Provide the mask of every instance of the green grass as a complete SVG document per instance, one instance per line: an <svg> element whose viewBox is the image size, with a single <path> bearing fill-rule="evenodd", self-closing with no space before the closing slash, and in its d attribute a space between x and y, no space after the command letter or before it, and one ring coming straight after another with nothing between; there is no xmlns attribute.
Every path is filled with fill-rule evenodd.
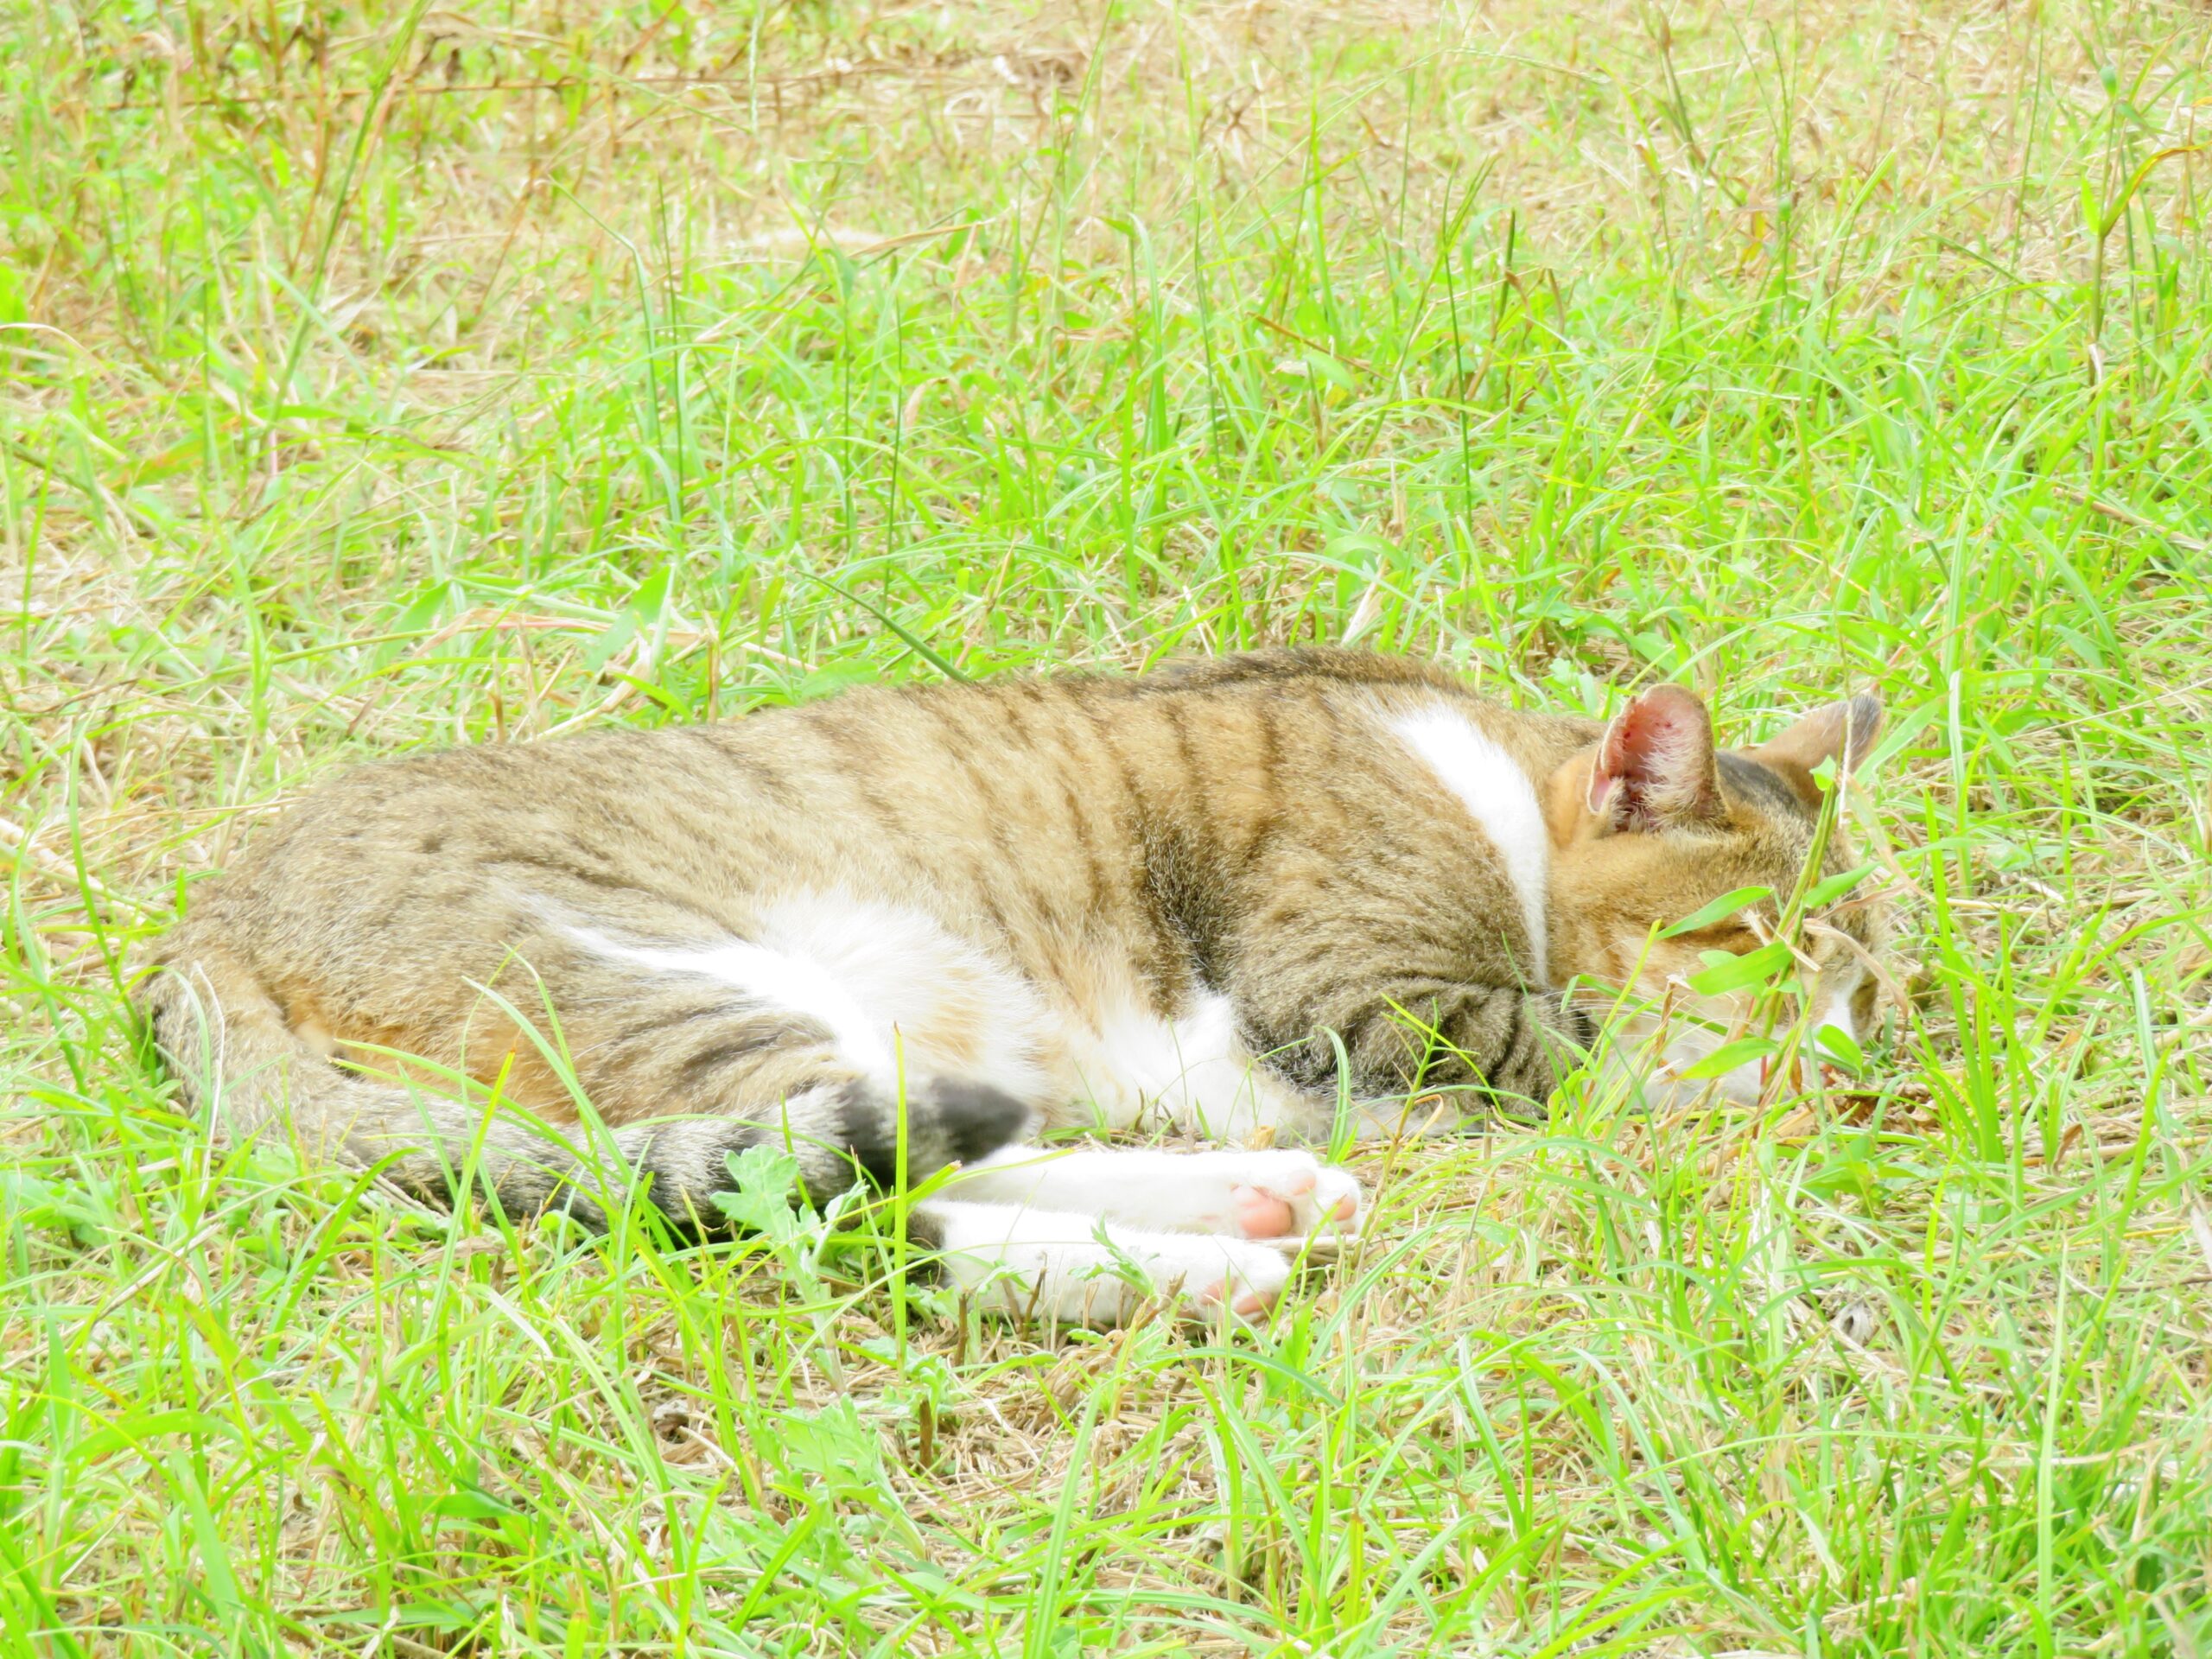
<svg viewBox="0 0 2212 1659"><path fill-rule="evenodd" d="M7 878L0 1061L0 1636L9 1653L2198 1655L2212 1650L2212 416L2211 152L2211 15L2120 0L1838 8L1249 4L912 5L195 6L0 6L0 870ZM685 1255L448 1224L331 1173L211 1149L151 1072L123 1000L143 944L272 810L347 762L435 744L737 714L867 679L1114 664L1276 639L1344 639L1441 658L1503 698L1597 712L1640 678L1696 684L1737 733L1870 684L1893 716L1859 817L1904 909L1904 987L1861 1101L1647 1120L1572 1090L1547 1128L1358 1155L1378 1212L1363 1255L1312 1281L1265 1335L1039 1335L888 1294L894 1258L797 1234Z"/></svg>

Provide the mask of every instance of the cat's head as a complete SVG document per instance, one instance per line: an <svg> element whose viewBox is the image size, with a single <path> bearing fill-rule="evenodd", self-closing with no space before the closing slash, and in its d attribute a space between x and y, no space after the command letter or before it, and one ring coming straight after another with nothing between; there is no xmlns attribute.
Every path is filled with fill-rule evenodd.
<svg viewBox="0 0 2212 1659"><path fill-rule="evenodd" d="M1560 766L1549 781L1544 805L1552 842L1549 967L1554 982L1580 981L1577 1001L1592 1012L1616 1007L1612 988L1629 992L1618 1006L1636 1010L1614 1027L1614 1052L1643 1058L1671 1095L1685 1094L1677 1075L1746 1032L1753 994L1725 988L1729 974L1719 954L1742 957L1772 942L1782 908L1795 893L1859 865L1840 813L1832 811L1818 870L1807 880L1806 866L1820 839L1827 791L1815 773L1827 762L1838 784L1871 753L1883 718L1879 701L1865 695L1821 708L1755 747L1717 749L1707 709L1690 691L1664 684L1639 695L1608 726L1601 740ZM1808 911L1796 944L1802 1007L1813 1027L1808 1057L1846 1050L1822 1032L1834 1027L1856 1044L1872 1033L1889 938L1888 913L1871 877L1839 899ZM1770 895L1688 932L1662 933L1743 888L1766 888ZM1717 1079L1725 1095L1750 1101L1760 1094L1764 1062L1750 1058Z"/></svg>

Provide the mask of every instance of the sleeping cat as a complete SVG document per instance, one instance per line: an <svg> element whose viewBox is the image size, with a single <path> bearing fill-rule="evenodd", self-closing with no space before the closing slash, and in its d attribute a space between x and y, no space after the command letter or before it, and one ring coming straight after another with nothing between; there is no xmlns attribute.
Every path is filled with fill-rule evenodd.
<svg viewBox="0 0 2212 1659"><path fill-rule="evenodd" d="M1735 1008L1681 989L1707 953L1758 944L1759 907L1671 940L1653 932L1742 887L1790 893L1816 838L1822 762L1864 759L1881 717L1872 697L1829 705L1754 749L1718 753L1704 705L1671 685L1644 691L1608 725L1504 709L1419 663L1311 649L1186 663L1134 678L1091 675L857 692L729 722L435 753L344 774L264 833L238 868L196 891L142 995L168 1066L224 1138L277 1133L443 1200L466 1169L511 1217L556 1206L591 1224L639 1192L681 1229L713 1230L734 1153L788 1147L817 1200L862 1177L881 1187L958 1166L912 1214L955 1281L1008 1308L1111 1321L1145 1294L1129 1264L1192 1309L1263 1315L1287 1282L1285 1245L1358 1224L1357 1183L1288 1142L1325 1140L1341 1109L1370 1128L1541 1106L1596 1033L1565 988L1637 986L1725 1027ZM1883 915L1863 900L1824 918L1807 982L1815 1025L1866 1029ZM1155 1117L1224 1149L1042 1151L1033 1137L1072 1124L1126 1131ZM1710 1051L1719 1036L1675 1020L1652 1039L1662 1072ZM611 1160L580 1129L576 1088L612 1134ZM1825 871L1850 864L1840 831L1826 842ZM1723 1084L1757 1096L1757 1068Z"/></svg>

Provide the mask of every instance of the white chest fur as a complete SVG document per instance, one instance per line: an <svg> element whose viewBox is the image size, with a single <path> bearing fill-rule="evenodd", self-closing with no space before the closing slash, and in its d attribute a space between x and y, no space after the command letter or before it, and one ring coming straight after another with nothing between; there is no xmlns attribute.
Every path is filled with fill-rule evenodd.
<svg viewBox="0 0 2212 1659"><path fill-rule="evenodd" d="M1154 1110L1183 1130L1228 1140L1242 1140L1258 1128L1293 1121L1300 1108L1295 1095L1258 1066L1238 1035L1230 999L1217 993L1201 993L1179 1019L1160 1019L1133 992L1107 1001L1094 1028L1088 1021L1072 1024L1059 1033L1073 1096L1093 1103L1106 1126L1117 1131L1135 1128Z"/></svg>

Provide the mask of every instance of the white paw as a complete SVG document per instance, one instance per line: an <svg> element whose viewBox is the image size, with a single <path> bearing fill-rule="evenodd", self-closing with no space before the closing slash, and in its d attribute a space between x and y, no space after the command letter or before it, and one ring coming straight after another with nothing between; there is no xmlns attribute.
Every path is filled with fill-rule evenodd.
<svg viewBox="0 0 2212 1659"><path fill-rule="evenodd" d="M1247 1239L1301 1241L1314 1238L1347 1238L1356 1234L1362 1207L1362 1193L1357 1179L1344 1169L1322 1165L1309 1154L1291 1149L1220 1154L1230 1163L1230 1214L1239 1233Z"/></svg>
<svg viewBox="0 0 2212 1659"><path fill-rule="evenodd" d="M1159 1252L1146 1267L1162 1288L1175 1287L1185 1314L1211 1320L1224 1304L1236 1318L1252 1323L1263 1322L1271 1313L1289 1281L1291 1268L1279 1251L1249 1241L1223 1237L1194 1237L1176 1239L1172 1249Z"/></svg>
<svg viewBox="0 0 2212 1659"><path fill-rule="evenodd" d="M1274 1247L1231 1236L1129 1230L1079 1213L931 1199L918 1209L938 1235L938 1257L951 1284L999 1313L1098 1325L1119 1324L1164 1295L1184 1317L1211 1321L1225 1308L1237 1319L1259 1322L1269 1314L1290 1279L1292 1266Z"/></svg>

